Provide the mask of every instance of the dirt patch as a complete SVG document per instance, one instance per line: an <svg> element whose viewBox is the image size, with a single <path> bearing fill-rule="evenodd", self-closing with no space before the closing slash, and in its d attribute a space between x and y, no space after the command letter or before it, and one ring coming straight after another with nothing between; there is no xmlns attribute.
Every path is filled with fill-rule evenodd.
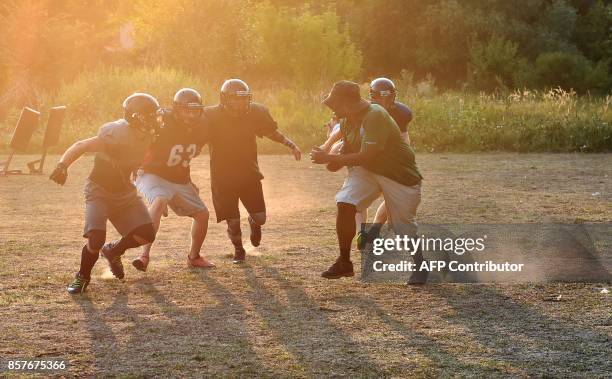
<svg viewBox="0 0 612 379"><path fill-rule="evenodd" d="M172 215L164 220L152 256L150 270L144 274L127 267L126 282L102 279L106 262L97 263L88 296L70 297L63 289L77 269L82 244L83 184L92 160L86 157L71 168L67 186L58 187L42 176L0 177L0 325L0 357L27 357L61 356L70 360L70 375L132 376L136 377L237 376L299 377L328 376L445 376L505 377L510 376L569 376L602 377L610 375L610 297L600 291L606 284L488 285L439 284L416 288L383 284L364 284L357 279L326 281L318 276L336 256L334 225L335 215L334 192L341 186L344 172L333 174L305 162L294 163L289 156L264 156L260 158L269 213L262 246L253 251L244 267L234 267L226 256L231 252L223 224L211 223L205 251L219 267L207 272L186 269L185 259L189 242L189 221ZM544 154L425 154L417 156L425 179L419 220L424 223L483 222L612 221L612 155ZM194 177L207 204L211 205L207 156L194 162ZM16 157L15 166L24 166L29 157ZM137 251L128 251L126 261L137 255ZM561 294L564 301L546 301ZM50 157L48 170L58 157Z"/></svg>

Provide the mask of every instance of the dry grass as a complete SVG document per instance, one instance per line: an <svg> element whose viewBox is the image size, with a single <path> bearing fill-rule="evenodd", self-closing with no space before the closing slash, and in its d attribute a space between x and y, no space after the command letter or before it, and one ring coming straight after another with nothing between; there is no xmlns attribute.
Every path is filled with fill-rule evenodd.
<svg viewBox="0 0 612 379"><path fill-rule="evenodd" d="M85 159L75 164L66 187L55 186L42 176L0 178L0 319L0 357L36 357L61 356L70 360L70 376L169 377L229 376L300 377L342 376L391 377L532 377L608 377L612 372L610 361L610 297L595 290L602 284L490 285L437 284L414 289L399 285L362 283L358 279L327 281L318 276L335 257L334 206L333 195L344 177L303 162L296 163L286 156L261 157L269 214L262 247L251 251L246 265L237 268L226 258L231 249L222 224L212 224L204 249L219 267L204 273L186 268L184 260L189 242L189 221L172 216L164 220L153 254L149 272L142 274L127 266L126 282L101 279L106 263L99 261L87 296L70 297L63 289L78 267L83 212L81 187L92 159ZM504 154L458 155L419 155L426 181L419 219L424 223L449 222L610 221L612 217L612 155L526 155ZM207 204L211 204L206 156L194 162L194 177ZM544 301L552 294L563 294L563 302ZM18 157L18 166L31 157ZM128 251L128 261L138 252Z"/></svg>

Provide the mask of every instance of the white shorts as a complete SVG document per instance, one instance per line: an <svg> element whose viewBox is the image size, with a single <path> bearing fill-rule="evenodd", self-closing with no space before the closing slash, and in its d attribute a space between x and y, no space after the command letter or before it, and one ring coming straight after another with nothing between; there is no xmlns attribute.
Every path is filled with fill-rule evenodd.
<svg viewBox="0 0 612 379"><path fill-rule="evenodd" d="M349 172L342 187L336 196L336 202L341 202L355 205L356 209L361 212L365 210L382 194L385 200L390 225L395 229L396 233L408 233L412 231L398 230L403 226L407 226L416 232L416 212L421 200L421 185L407 186L399 183L384 176L375 174L368 170L362 167L357 166L355 167L349 167Z"/></svg>
<svg viewBox="0 0 612 379"><path fill-rule="evenodd" d="M137 178L135 183L138 190L147 200L150 204L154 202L156 198L160 197L164 198L168 201L168 205L177 216L191 216L200 211L207 210L207 208L199 196L199 189L193 183L181 184L168 181L156 175L148 173L140 173Z"/></svg>

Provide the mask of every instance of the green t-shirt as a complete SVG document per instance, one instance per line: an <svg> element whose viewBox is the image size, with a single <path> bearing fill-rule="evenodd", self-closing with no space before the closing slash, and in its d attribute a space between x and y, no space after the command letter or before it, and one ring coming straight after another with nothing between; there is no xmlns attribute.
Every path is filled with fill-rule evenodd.
<svg viewBox="0 0 612 379"><path fill-rule="evenodd" d="M384 176L401 184L409 186L420 184L422 177L416 165L414 150L402 139L400 129L392 118L384 108L376 104L372 104L364 118L360 128L348 128L347 124L343 130L346 139L350 141L352 149L358 148L361 152L366 149L376 149L380 151L373 161L363 166L376 174ZM360 140L360 146L356 146L356 140Z"/></svg>

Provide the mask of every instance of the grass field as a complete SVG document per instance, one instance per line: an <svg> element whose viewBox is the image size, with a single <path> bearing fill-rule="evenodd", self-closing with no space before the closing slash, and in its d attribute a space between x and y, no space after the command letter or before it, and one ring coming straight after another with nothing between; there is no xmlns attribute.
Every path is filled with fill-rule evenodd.
<svg viewBox="0 0 612 379"><path fill-rule="evenodd" d="M67 186L58 187L42 176L0 177L0 357L40 358L61 357L70 360L69 376L172 377L230 376L299 377L357 376L380 377L608 377L612 375L611 352L612 321L610 296L599 292L605 283L514 285L435 284L417 288L398 285L361 283L358 278L327 281L318 276L336 256L334 194L342 182L344 171L334 174L305 162L295 162L288 156L262 156L261 161L269 215L261 248L250 249L245 266L235 267L227 257L231 251L223 225L212 222L204 250L219 266L207 272L186 269L185 259L189 242L189 221L172 215L163 221L148 273L139 273L126 263L126 282L107 278L105 260L98 261L87 296L67 296L65 287L79 267L83 208L82 186L92 160L85 157L72 168ZM424 223L481 222L612 222L612 154L420 154L418 158L425 178L419 220ZM207 156L194 161L194 182L200 185L204 200L211 205ZM16 166L25 166L28 156L16 158ZM127 251L126 262L135 257L138 251ZM547 301L560 293L562 301ZM47 171L58 158L50 157Z"/></svg>

